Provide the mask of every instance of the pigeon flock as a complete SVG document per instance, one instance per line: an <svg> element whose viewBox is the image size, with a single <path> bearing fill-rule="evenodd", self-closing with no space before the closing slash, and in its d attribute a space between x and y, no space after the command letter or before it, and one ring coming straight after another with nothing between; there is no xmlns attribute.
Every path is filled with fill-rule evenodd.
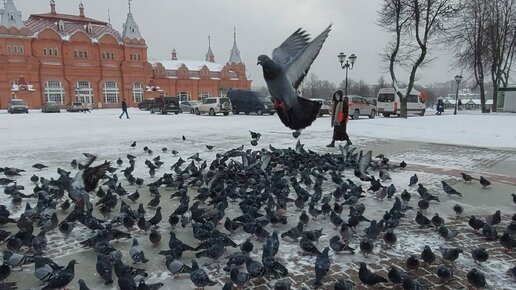
<svg viewBox="0 0 516 290"><path fill-rule="evenodd" d="M26 176L24 170L11 167L0 167L0 185L12 204L0 205L0 238L3 262L0 266L0 289L16 289L16 282L9 278L14 271L36 276L44 289L62 289L73 282L82 290L97 288L88 284L93 273L77 273L74 266L83 262L77 257L60 266L47 255L51 240L71 238L77 232L87 232L89 237L79 243L96 262L88 268L95 272L95 279L123 290L144 289L175 289L173 280L188 279L192 288L229 289L245 289L257 281L268 281L270 289L295 289L290 278L297 267L308 267L310 280L305 281L302 287L328 289L360 289L380 284L387 288L428 289L454 281L457 268L455 261L460 257L471 259L477 266L467 270L466 282L476 289L489 287L481 265L489 260L489 252L481 245L470 252L447 243L462 233L450 227L444 217L453 215L460 220L465 214L464 208L453 201L465 195L443 180L441 192L427 189L414 173L402 189L391 183L391 175L408 170L406 162L395 164L382 154L374 157L371 151L364 151L350 145L340 146L337 153L317 153L307 149L298 141L294 148L281 149L270 146L259 150L247 149L243 146L223 152L216 152L216 146L209 145L200 148L215 153L215 158L208 160L197 153L187 157L174 150L162 148L162 154L170 154L175 161L169 164L146 145L141 152L135 141L128 148L130 153L111 162L98 162L95 155L85 153L86 162L76 159L58 169L54 178L47 179L38 175ZM382 252L387 253L399 243L400 226L414 224L427 235L442 238L442 247L421 244L421 253L405 256L405 264L391 267L386 275L364 261ZM516 215L501 225L504 216L497 210L493 215L464 217L472 232L482 237L485 243L503 247L508 254L516 247ZM329 278L332 266L339 265L341 255L361 258L354 270L359 278L353 281L349 277ZM175 278L165 285L161 282L150 284L149 264ZM310 266L289 264L283 257L293 249L298 249L292 255L308 257ZM419 268L426 268L437 275L441 281L433 285L421 282ZM448 211L427 216L428 209L445 202L452 204ZM377 216L366 210L365 200L376 202L385 212ZM251 131L251 145L256 146L262 134ZM30 179L34 188L25 188L17 183L20 179ZM136 167L145 168L149 176L134 176ZM54 171L39 162L32 167L39 171ZM482 188L492 186L484 176L477 180ZM516 279L516 265L509 269L501 269ZM472 183L478 179L463 173L464 183ZM10 210L19 214L15 219Z"/></svg>

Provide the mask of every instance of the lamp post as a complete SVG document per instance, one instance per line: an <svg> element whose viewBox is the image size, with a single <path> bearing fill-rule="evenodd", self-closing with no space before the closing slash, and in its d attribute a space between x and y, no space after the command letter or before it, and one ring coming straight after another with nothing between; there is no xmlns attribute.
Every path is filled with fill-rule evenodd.
<svg viewBox="0 0 516 290"><path fill-rule="evenodd" d="M455 102L454 115L457 115L458 101L458 94L459 86L463 78L462 75L456 75L455 78L456 84L457 82L456 93L456 98Z"/></svg>
<svg viewBox="0 0 516 290"><path fill-rule="evenodd" d="M337 56L341 66L341 68L346 70L345 79L345 96L347 99L348 85L348 70L352 70L356 61L357 57L355 54L351 54L348 58L344 53L340 52Z"/></svg>

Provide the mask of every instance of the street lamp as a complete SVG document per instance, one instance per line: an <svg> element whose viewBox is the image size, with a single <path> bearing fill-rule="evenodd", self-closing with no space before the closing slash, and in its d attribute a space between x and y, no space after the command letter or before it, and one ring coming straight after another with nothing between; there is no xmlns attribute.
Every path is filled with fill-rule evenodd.
<svg viewBox="0 0 516 290"><path fill-rule="evenodd" d="M456 93L456 98L455 102L454 115L457 115L458 99L458 94L459 86L463 78L462 75L456 75L455 78L456 84L457 82Z"/></svg>
<svg viewBox="0 0 516 290"><path fill-rule="evenodd" d="M348 70L352 70L356 61L357 57L355 54L351 54L347 59L345 54L341 52L337 56L340 63L342 69L346 69L345 82L345 97L347 97L348 87Z"/></svg>

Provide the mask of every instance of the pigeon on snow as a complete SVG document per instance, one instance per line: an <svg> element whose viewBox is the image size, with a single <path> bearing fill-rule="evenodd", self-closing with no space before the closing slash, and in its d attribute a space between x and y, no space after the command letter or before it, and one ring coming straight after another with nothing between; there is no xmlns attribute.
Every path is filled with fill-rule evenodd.
<svg viewBox="0 0 516 290"><path fill-rule="evenodd" d="M299 96L296 91L306 75L311 65L317 56L331 29L331 24L318 36L310 42L306 31L298 29L278 47L273 50L272 59L265 55L259 55L257 64L262 66L264 78L267 84L274 105L283 124L289 128L296 131L293 137L298 137L301 130L311 125L316 118L321 106L320 102L308 100Z"/></svg>

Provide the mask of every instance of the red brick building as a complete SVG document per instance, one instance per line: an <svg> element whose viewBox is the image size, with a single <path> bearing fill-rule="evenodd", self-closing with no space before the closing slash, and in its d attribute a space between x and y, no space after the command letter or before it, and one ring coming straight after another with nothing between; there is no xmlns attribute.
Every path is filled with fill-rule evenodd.
<svg viewBox="0 0 516 290"><path fill-rule="evenodd" d="M83 5L79 4L79 15L73 15L57 13L55 1L50 1L50 13L31 15L26 21L22 21L22 13L15 8L14 0L5 0L4 9L0 9L0 108L5 109L10 98L14 97L23 99L28 103L30 108L40 108L45 101L56 101L64 106L74 101L82 102L94 107L119 107L122 99L126 98L129 105L133 106L144 98L159 95L180 96L184 99L199 99L204 96L215 96L220 95L233 88L250 89L251 81L247 80L245 66L241 61L235 39L230 59L226 65L216 64L210 46L205 61L179 61L174 50L172 54L172 60L148 62L147 45L140 32L130 8L121 34L108 23L87 17Z"/></svg>

